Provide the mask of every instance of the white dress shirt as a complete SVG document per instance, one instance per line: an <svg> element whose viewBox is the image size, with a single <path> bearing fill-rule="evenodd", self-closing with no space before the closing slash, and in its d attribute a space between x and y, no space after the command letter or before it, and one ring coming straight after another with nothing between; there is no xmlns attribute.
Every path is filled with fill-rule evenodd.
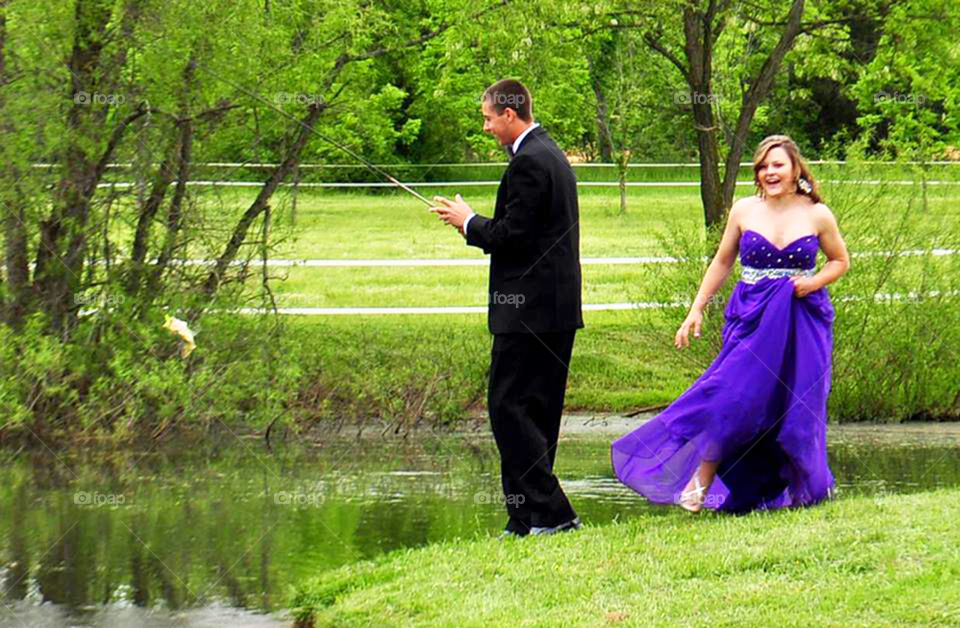
<svg viewBox="0 0 960 628"><path fill-rule="evenodd" d="M516 154L522 142L531 131L540 126L539 123L534 123L529 126L516 138L511 147L512 154ZM472 213L464 220L463 231L464 237L466 234L468 225L471 219L477 214Z"/></svg>

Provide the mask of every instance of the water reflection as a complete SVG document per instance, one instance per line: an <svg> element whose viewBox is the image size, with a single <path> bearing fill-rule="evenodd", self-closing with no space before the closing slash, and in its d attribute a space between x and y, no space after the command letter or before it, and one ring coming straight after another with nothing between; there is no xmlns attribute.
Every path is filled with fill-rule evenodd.
<svg viewBox="0 0 960 628"><path fill-rule="evenodd" d="M488 436L474 435L408 439L335 441L318 448L266 452L258 443L220 449L173 448L160 452L92 456L40 453L0 455L0 625L277 625L289 585L318 571L393 550L456 537L469 538L496 532L503 524L496 452ZM960 483L960 462L955 435L908 439L901 433L885 439L855 430L831 435L830 459L841 493L906 492ZM584 521L600 523L652 510L611 476L608 453L609 438L583 436L564 440L557 465L565 487Z"/></svg>

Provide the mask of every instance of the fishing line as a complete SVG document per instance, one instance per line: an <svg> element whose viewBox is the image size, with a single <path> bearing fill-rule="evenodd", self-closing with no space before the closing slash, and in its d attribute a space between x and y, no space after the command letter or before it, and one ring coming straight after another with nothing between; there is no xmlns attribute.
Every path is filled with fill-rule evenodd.
<svg viewBox="0 0 960 628"><path fill-rule="evenodd" d="M264 104L278 113L299 125L318 137L357 160L371 171L385 178L394 185L407 192L428 206L432 208L435 204L414 190L385 171L361 156L354 151L311 126L306 125L296 117L290 114L258 94L247 89L242 86L220 76L208 68L203 63L197 62L197 66L204 70L217 80L224 82L254 99Z"/></svg>

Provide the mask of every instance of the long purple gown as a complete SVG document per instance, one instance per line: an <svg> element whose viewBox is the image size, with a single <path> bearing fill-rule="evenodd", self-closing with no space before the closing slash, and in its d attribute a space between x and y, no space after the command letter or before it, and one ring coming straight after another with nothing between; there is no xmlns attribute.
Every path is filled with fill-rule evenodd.
<svg viewBox="0 0 960 628"><path fill-rule="evenodd" d="M795 296L790 274L812 274L819 246L818 235L801 237L780 250L757 232L748 229L740 237L740 259L744 269L726 308L722 350L708 369L662 413L612 444L612 464L618 479L654 503L675 503L702 459L719 462L718 472L705 497L705 507L732 513L813 504L829 496L835 483L826 458L826 405L831 385L832 331L834 311L825 288L801 298Z"/></svg>

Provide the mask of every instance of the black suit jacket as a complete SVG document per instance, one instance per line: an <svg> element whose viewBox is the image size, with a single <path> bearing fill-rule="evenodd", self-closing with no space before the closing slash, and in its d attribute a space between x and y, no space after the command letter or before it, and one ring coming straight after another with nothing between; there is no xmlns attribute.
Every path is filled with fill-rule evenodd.
<svg viewBox="0 0 960 628"><path fill-rule="evenodd" d="M467 225L466 242L491 255L489 286L488 326L492 334L515 333L534 333L572 330L583 327L581 308L581 272L579 258L579 218L576 178L565 156L542 127L537 127L524 138L501 179L493 219L477 215Z"/></svg>

